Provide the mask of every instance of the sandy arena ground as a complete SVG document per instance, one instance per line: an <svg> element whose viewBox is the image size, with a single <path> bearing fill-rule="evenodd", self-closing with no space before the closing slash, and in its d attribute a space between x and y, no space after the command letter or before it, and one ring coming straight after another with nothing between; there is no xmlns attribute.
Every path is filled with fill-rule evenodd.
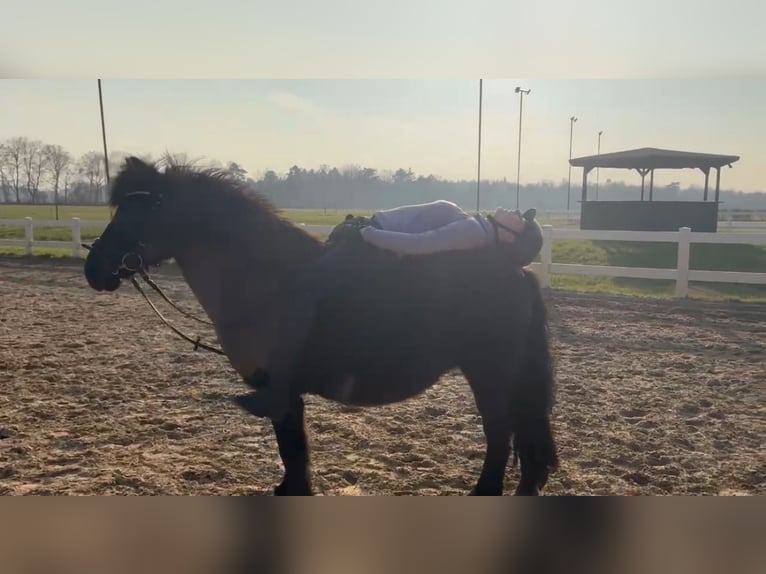
<svg viewBox="0 0 766 574"><path fill-rule="evenodd" d="M269 494L281 477L281 465L270 425L244 414L226 400L245 388L221 356L196 351L164 327L129 284L114 294L97 294L88 288L79 265L0 260L0 494ZM558 400L554 420L562 465L548 485L545 494L766 494L763 439L766 434L766 306L589 297L552 293L548 298L554 349L558 365ZM366 410L348 409L308 396L307 417L311 443L315 486L321 494L372 494L463 495L479 476L485 442L470 390L458 374L449 376L423 396L398 405ZM185 283L178 276L156 275L170 297L189 308L198 309ZM156 304L174 323L195 334L206 327L183 320L161 302ZM508 467L506 489L515 487L519 469Z"/></svg>

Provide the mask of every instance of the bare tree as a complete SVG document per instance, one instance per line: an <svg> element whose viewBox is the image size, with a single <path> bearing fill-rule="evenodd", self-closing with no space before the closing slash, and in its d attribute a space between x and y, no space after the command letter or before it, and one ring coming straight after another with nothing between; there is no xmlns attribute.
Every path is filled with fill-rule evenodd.
<svg viewBox="0 0 766 574"><path fill-rule="evenodd" d="M83 155L78 162L78 173L87 180L90 200L97 205L100 192L104 184L104 169L103 154L93 151Z"/></svg>
<svg viewBox="0 0 766 574"><path fill-rule="evenodd" d="M42 150L43 146L42 142L35 140L27 140L26 145L23 151L22 162L26 184L26 190L30 197L32 203L37 203L40 184L45 167Z"/></svg>
<svg viewBox="0 0 766 574"><path fill-rule="evenodd" d="M11 187L10 182L6 173L5 161L6 153L6 144L0 144L0 191L2 191L3 199L3 203L9 203L11 200Z"/></svg>
<svg viewBox="0 0 766 574"><path fill-rule="evenodd" d="M48 144L43 147L43 156L47 169L50 174L54 188L54 199L57 206L58 204L59 188L62 175L73 159L70 154L60 145L56 145Z"/></svg>
<svg viewBox="0 0 766 574"><path fill-rule="evenodd" d="M64 203L67 204L69 203L69 192L70 186L76 177L76 166L71 163L63 169L61 176L63 180Z"/></svg>
<svg viewBox="0 0 766 574"><path fill-rule="evenodd" d="M4 177L8 186L13 193L18 204L21 200L20 197L23 165L22 158L28 142L27 138L19 137L8 139L2 149L2 154L0 154L0 162L3 166Z"/></svg>

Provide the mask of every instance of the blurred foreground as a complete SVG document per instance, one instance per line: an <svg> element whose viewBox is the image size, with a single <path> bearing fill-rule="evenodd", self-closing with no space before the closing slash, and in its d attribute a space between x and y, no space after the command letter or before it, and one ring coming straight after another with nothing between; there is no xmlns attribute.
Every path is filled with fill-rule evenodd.
<svg viewBox="0 0 766 574"><path fill-rule="evenodd" d="M310 500L179 498L108 498L96 499L4 498L0 537L3 574L237 573L242 572L348 574L423 572L456 573L534 572L599 573L749 574L763 571L766 556L761 540L766 520L753 498L574 499L568 498L533 501L514 499L457 499L363 498L335 499L321 497Z"/></svg>

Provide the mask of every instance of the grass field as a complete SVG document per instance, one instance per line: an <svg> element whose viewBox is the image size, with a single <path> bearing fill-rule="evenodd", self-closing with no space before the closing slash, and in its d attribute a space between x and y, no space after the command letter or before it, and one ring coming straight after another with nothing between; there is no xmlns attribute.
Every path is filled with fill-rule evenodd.
<svg viewBox="0 0 766 574"><path fill-rule="evenodd" d="M615 241L555 241L553 249L553 260L558 263L566 263L636 267L675 268L677 251L674 243L619 242ZM690 256L690 268L697 270L743 271L766 273L766 246L692 244ZM552 288L583 292L668 298L673 296L674 281L570 276L553 276ZM67 224L72 217L83 219L81 234L83 241L91 240L99 235L101 227L88 227L87 222L109 220L110 214L108 207L77 207L65 206L58 209L63 228L35 228L34 235L36 240L71 240L71 232ZM766 303L766 287L707 283L692 283L690 287L690 297L703 299ZM284 210L284 215L293 222L311 225L334 225L342 220L347 211L299 210ZM55 219L55 212L53 206L28 206L0 205L0 219L19 219L25 217L36 219ZM35 248L34 255L44 257L68 257L68 250ZM0 238L23 238L23 228L0 227ZM0 247L0 255L23 255L22 248ZM354 212L359 214L370 215L366 212ZM541 223L558 223L541 220Z"/></svg>
<svg viewBox="0 0 766 574"><path fill-rule="evenodd" d="M81 236L83 240L89 240L99 236L102 227L88 227L88 221L108 221L111 216L109 208L105 206L67 206L59 208L59 218L62 222L62 228L39 228L34 231L35 240L60 241L71 240L70 221L73 217L81 218ZM300 210L286 210L282 212L291 222L311 225L333 225L341 221L345 217L346 211ZM6 205L0 204L0 219L21 219L27 217L43 220L55 220L55 208L51 206L28 206ZM23 228L0 227L0 238L7 238L22 239L24 235ZM0 247L0 253L10 253L7 248ZM354 212L363 215L372 215L366 212Z"/></svg>
<svg viewBox="0 0 766 574"><path fill-rule="evenodd" d="M282 212L292 221L315 225L331 225L341 221L347 212L341 210L337 211L329 210L286 210ZM0 204L0 219L18 219L26 217L30 217L34 219L51 220L55 219L55 207L48 205L39 205L35 206ZM77 217L83 220L102 221L110 219L110 209L106 206L59 206L59 219L66 223L73 217ZM371 212L355 211L354 213L362 215L371 215Z"/></svg>

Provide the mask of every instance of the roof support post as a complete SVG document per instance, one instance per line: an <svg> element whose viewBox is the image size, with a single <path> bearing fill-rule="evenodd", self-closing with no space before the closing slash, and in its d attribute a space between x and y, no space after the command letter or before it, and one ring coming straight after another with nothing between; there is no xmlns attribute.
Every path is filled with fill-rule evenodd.
<svg viewBox="0 0 766 574"><path fill-rule="evenodd" d="M587 182L588 174L590 170L588 167L583 167L583 179L582 183L581 202L584 203L587 201Z"/></svg>
<svg viewBox="0 0 766 574"><path fill-rule="evenodd" d="M720 183L721 167L719 166L720 167L716 167L716 179L715 198L715 202L719 204L720 188Z"/></svg>
<svg viewBox="0 0 766 574"><path fill-rule="evenodd" d="M644 201L645 189L645 177L649 171L648 169L644 168L636 168L636 170L641 176L641 201Z"/></svg>
<svg viewBox="0 0 766 574"><path fill-rule="evenodd" d="M702 168L702 170L705 175L704 193L704 197L703 200L706 201L708 200L709 175L710 168L706 167L707 168Z"/></svg>
<svg viewBox="0 0 766 574"><path fill-rule="evenodd" d="M649 198L650 203L653 199L653 187L654 173L654 169L651 169L650 176Z"/></svg>

